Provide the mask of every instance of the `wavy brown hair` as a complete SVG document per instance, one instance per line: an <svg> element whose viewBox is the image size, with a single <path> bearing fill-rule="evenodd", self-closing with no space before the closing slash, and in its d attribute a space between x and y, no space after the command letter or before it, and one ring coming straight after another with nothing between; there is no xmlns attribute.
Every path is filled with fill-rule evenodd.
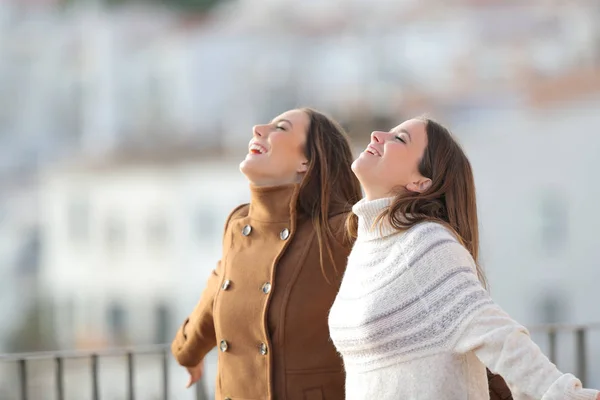
<svg viewBox="0 0 600 400"><path fill-rule="evenodd" d="M427 145L418 167L420 174L432 181L431 187L422 193L408 192L403 191L395 197L390 207L378 217L377 223L385 219L395 228L399 230L405 230L421 222L430 221L441 223L451 230L471 254L476 263L478 276L483 285L487 288L487 281L479 263L479 235L475 184L471 165L463 150L447 128L429 118L421 117L426 126ZM357 216L351 215L346 223L350 236L356 237L357 229Z"/></svg>
<svg viewBox="0 0 600 400"><path fill-rule="evenodd" d="M348 212L354 204L360 200L362 196L359 182L351 169L353 158L348 135L342 127L336 121L324 114L311 108L301 108L309 117L310 121L307 132L306 147L305 151L308 162L308 168L301 182L298 200L298 211L310 216L314 225L319 246L321 268L324 278L328 280L325 268L325 257L329 258L333 266L335 273L339 272L335 263L332 248L332 242L335 238L328 220L332 213L343 211Z"/></svg>

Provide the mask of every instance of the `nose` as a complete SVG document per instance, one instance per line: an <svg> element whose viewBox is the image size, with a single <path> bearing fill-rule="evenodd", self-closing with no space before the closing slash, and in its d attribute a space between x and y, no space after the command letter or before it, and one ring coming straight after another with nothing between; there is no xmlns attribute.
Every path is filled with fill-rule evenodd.
<svg viewBox="0 0 600 400"><path fill-rule="evenodd" d="M379 131L373 131L371 134L371 140L377 143L383 143L385 139L384 138L385 132Z"/></svg>
<svg viewBox="0 0 600 400"><path fill-rule="evenodd" d="M263 125L256 125L254 126L253 127L253 136L257 137L261 137L263 136L263 132L262 131Z"/></svg>

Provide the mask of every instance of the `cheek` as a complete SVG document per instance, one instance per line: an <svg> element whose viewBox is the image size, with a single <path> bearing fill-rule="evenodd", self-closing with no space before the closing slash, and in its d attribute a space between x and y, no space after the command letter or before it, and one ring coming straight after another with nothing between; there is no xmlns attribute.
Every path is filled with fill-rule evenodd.
<svg viewBox="0 0 600 400"><path fill-rule="evenodd" d="M390 172L390 176L398 177L396 179L404 181L412 172L415 163L411 155L403 145L397 145L393 148L387 149L384 158L384 168Z"/></svg>
<svg viewBox="0 0 600 400"><path fill-rule="evenodd" d="M294 136L282 133L272 134L271 140L272 156L283 162L294 163L303 156L303 147Z"/></svg>
<svg viewBox="0 0 600 400"><path fill-rule="evenodd" d="M401 147L400 145L394 144L395 145L390 145L385 149L384 160L388 168L392 171L397 171L402 170L407 158L406 149Z"/></svg>

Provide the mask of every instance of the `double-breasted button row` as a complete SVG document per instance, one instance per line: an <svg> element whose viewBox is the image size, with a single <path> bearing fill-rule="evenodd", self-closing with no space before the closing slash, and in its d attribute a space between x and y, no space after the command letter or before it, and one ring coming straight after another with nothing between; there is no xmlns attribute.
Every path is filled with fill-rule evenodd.
<svg viewBox="0 0 600 400"><path fill-rule="evenodd" d="M265 282L261 287L261 291L265 294L269 294L272 288L272 286L270 282ZM226 291L232 286L232 282L229 280L225 280L221 286L222 290Z"/></svg>
<svg viewBox="0 0 600 400"><path fill-rule="evenodd" d="M223 352L227 352L229 349L229 343L225 340L221 340L219 345L219 349ZM268 354L268 346L264 343L260 343L259 348L258 346L259 352L263 356Z"/></svg>
<svg viewBox="0 0 600 400"><path fill-rule="evenodd" d="M280 235L279 235L281 240L286 240L290 237L290 232L288 228L283 228L285 229L281 230ZM250 225L245 225L242 229L242 233L244 236L248 236L251 234L252 230L252 226Z"/></svg>

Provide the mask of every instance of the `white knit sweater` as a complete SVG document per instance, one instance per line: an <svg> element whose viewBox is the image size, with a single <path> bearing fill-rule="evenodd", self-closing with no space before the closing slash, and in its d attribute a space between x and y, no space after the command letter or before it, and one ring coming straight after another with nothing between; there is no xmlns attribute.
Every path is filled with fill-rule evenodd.
<svg viewBox="0 0 600 400"><path fill-rule="evenodd" d="M477 278L473 259L469 253L442 224L422 223L400 234L387 224L372 229L373 221L390 203L390 198L373 201L361 201L352 208L359 218L358 238L351 253L339 293L330 312L329 323L332 340L343 358L346 370L346 399L353 400L430 400L472 400L489 399L485 366L504 377L512 391L514 399L566 400L570 399L595 400L598 392L582 388L581 382L572 375L560 373L532 341L526 329L513 320L494 303Z"/></svg>

